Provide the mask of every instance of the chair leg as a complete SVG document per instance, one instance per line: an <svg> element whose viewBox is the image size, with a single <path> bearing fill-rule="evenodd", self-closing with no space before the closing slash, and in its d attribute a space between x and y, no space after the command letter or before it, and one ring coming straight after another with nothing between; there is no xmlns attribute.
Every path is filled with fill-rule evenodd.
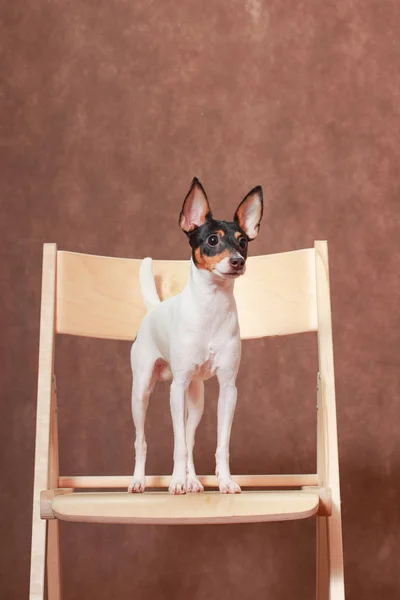
<svg viewBox="0 0 400 600"><path fill-rule="evenodd" d="M317 600L345 600L343 561L342 539L341 516L339 511L333 509L331 517L317 517Z"/></svg>
<svg viewBox="0 0 400 600"><path fill-rule="evenodd" d="M39 510L33 512L32 535L31 559L30 580L30 587L29 600L45 600L45 575L46 553L47 521L40 519Z"/></svg>
<svg viewBox="0 0 400 600"><path fill-rule="evenodd" d="M62 600L61 575L60 545L59 542L59 521L56 519L48 521L47 538L47 554L46 558L47 580L48 600Z"/></svg>
<svg viewBox="0 0 400 600"><path fill-rule="evenodd" d="M327 523L328 517L317 517L317 592L316 596L317 600L329 600L329 563L328 544Z"/></svg>

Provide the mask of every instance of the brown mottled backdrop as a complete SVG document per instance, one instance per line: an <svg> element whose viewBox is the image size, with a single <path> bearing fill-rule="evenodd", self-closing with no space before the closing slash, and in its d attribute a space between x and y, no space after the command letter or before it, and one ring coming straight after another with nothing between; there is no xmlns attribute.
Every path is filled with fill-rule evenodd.
<svg viewBox="0 0 400 600"><path fill-rule="evenodd" d="M217 217L229 218L245 193L255 184L263 184L267 206L260 236L251 246L252 255L310 247L315 239L328 239L330 248L347 595L348 600L389 600L398 596L400 564L399 304L400 66L400 4L394 0L305 0L260 0L199 2L126 0L98 1L14 0L3 4L0 37L2 60L0 265L1 319L1 381L0 600L27 599L28 588L42 242L56 241L61 249L124 257L187 258L188 245L177 224L179 208L194 174L205 184ZM314 597L314 521L294 523L180 528L61 524L65 600L92 599L182 600L266 598L276 600ZM314 335L244 343L239 382L239 402L232 437L233 472L306 472L314 469L316 348ZM61 467L63 474L130 474L133 462L133 429L130 413L129 344L64 337L56 342L61 429ZM160 385L153 397L148 418L149 473L171 472L172 436L166 385ZM206 410L196 446L199 472L212 472L215 446L216 385L209 383Z"/></svg>

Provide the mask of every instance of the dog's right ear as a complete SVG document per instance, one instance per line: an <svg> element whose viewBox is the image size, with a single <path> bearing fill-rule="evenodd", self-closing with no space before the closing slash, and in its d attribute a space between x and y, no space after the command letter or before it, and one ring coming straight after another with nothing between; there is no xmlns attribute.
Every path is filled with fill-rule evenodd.
<svg viewBox="0 0 400 600"><path fill-rule="evenodd" d="M199 180L195 177L192 182L190 189L184 201L179 220L180 226L185 233L188 234L205 223L207 219L211 218L212 216L210 208L205 191Z"/></svg>

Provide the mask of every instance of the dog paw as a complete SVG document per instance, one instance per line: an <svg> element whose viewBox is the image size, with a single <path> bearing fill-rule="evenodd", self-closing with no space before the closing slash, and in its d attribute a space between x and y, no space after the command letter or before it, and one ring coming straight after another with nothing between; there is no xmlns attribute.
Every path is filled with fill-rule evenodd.
<svg viewBox="0 0 400 600"><path fill-rule="evenodd" d="M188 477L187 484L187 492L190 493L199 493L204 491L204 488L200 481L195 477Z"/></svg>
<svg viewBox="0 0 400 600"><path fill-rule="evenodd" d="M181 495L186 494L186 485L182 480L178 479L172 478L169 488L169 493L173 495Z"/></svg>
<svg viewBox="0 0 400 600"><path fill-rule="evenodd" d="M143 493L145 489L145 483L144 479L133 478L128 488L128 492L133 493Z"/></svg>
<svg viewBox="0 0 400 600"><path fill-rule="evenodd" d="M241 493L241 489L239 485L234 482L234 481L230 479L228 480L220 480L219 483L219 488L221 493L226 494L236 494Z"/></svg>

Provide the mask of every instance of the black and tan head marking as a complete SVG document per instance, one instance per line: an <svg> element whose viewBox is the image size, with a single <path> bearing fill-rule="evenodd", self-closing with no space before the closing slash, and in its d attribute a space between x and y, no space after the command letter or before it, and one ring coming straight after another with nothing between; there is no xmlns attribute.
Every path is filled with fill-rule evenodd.
<svg viewBox="0 0 400 600"><path fill-rule="evenodd" d="M222 276L237 276L244 272L244 267L247 256L248 242L253 240L257 235L263 213L263 199L262 188L258 186L252 189L239 205L232 221L214 220L205 191L198 179L194 177L189 191L184 201L179 220L180 227L187 234L192 251L193 260L198 269L216 272Z"/></svg>

